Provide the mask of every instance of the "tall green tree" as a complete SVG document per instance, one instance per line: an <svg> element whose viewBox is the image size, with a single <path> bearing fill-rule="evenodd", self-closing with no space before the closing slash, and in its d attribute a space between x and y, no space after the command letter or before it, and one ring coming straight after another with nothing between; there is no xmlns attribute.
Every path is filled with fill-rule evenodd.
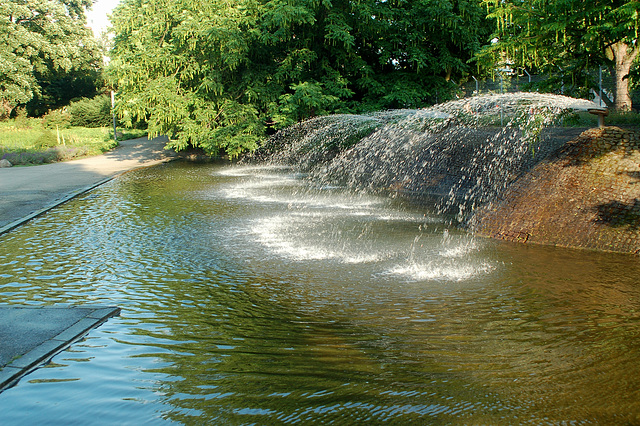
<svg viewBox="0 0 640 426"><path fill-rule="evenodd" d="M425 105L439 92L441 100L454 91L454 81L467 72L467 60L472 57L491 30L484 23L484 12L477 0L363 0L356 2L348 0L178 0L171 2L156 0L124 0L111 16L115 35L108 76L118 92L118 110L124 118L149 120L151 134L167 134L172 138L171 146L180 149L190 145L204 148L212 153L222 151L232 156L255 147L266 133L312 116L336 112L348 112L389 108L411 108Z"/></svg>
<svg viewBox="0 0 640 426"><path fill-rule="evenodd" d="M4 0L0 5L0 116L8 116L17 105L25 104L33 98L42 94L42 87L67 76L71 71L88 71L98 69L101 65L101 56L90 29L86 28L85 8L91 5L91 0Z"/></svg>
<svg viewBox="0 0 640 426"><path fill-rule="evenodd" d="M615 71L615 108L621 111L631 110L631 100L629 90L630 71L637 62L640 49L638 38L640 1L634 0L484 0L490 17L495 18L497 25L496 35L498 42L487 48L479 56L490 64L507 59L520 66L528 66L558 74L559 69L576 86L585 89L594 88L594 82L587 79L586 73L589 68L604 64L611 64Z"/></svg>

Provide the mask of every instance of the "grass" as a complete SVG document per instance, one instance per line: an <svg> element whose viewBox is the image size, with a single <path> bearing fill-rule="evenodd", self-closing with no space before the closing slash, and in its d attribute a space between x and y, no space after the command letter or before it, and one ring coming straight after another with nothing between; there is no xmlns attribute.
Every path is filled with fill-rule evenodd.
<svg viewBox="0 0 640 426"><path fill-rule="evenodd" d="M101 154L117 146L117 142L113 138L113 129L108 127L98 128L73 127L64 129L56 128L47 128L40 119L19 118L0 122L0 157L8 160L14 165L32 165L63 161L97 155ZM118 129L118 140L125 140L144 136L147 132L139 130Z"/></svg>

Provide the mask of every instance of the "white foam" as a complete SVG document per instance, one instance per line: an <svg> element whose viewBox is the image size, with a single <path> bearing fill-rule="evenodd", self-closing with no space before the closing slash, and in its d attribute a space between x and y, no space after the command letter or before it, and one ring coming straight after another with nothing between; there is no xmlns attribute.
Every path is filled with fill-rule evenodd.
<svg viewBox="0 0 640 426"><path fill-rule="evenodd" d="M477 250L476 240L466 235L451 235L445 229L440 242L431 240L427 247L417 246L422 233L412 242L409 257L397 243L390 246L381 243L385 238L377 239L376 235L365 232L372 229L370 224L377 222L393 222L418 224L433 223L438 219L424 215L407 213L390 208L386 199L360 194L356 195L332 190L314 189L308 190L304 189L305 182L290 174L264 172L260 167L245 167L224 170L220 173L240 178L221 190L223 196L235 199L246 199L252 202L281 204L272 215L250 221L245 229L269 254L295 261L329 261L347 264L369 264L379 271L374 273L406 281L463 281L492 271L491 265L472 260L469 255ZM365 230L358 235L358 229ZM390 267L390 262L396 263Z"/></svg>
<svg viewBox="0 0 640 426"><path fill-rule="evenodd" d="M273 176L234 184L220 190L219 192L223 197L231 199L244 199L264 203L277 203L284 204L292 208L302 208L345 211L352 215L369 215L377 208L383 204L381 200L363 197L353 197L336 194L317 194L303 190L298 194L284 193L271 189L287 187L304 187L304 182L296 179Z"/></svg>
<svg viewBox="0 0 640 426"><path fill-rule="evenodd" d="M460 258L472 252L477 251L478 247L477 248L476 240L472 237L464 236L453 241L452 239L443 240L441 249L439 251L439 255L446 258Z"/></svg>
<svg viewBox="0 0 640 426"><path fill-rule="evenodd" d="M286 215L257 220L251 230L258 242L271 250L278 255L297 261L310 260L333 260L348 264L367 263L379 261L383 256L378 253L374 253L350 250L344 246L327 247L320 243L331 243L331 241L317 241L311 236L303 237L296 231L300 223L291 215Z"/></svg>
<svg viewBox="0 0 640 426"><path fill-rule="evenodd" d="M486 274L492 271L494 267L486 263L482 263L478 265L468 263L458 262L457 263L432 261L424 263L416 262L411 262L393 267L386 271L384 275L390 275L399 276L409 281L426 281L430 280L441 281L465 281L478 276Z"/></svg>
<svg viewBox="0 0 640 426"><path fill-rule="evenodd" d="M273 165L269 166L263 165L259 165L255 166L232 166L216 170L215 175L237 177L254 176L260 176L262 177L267 176L272 173L277 173L281 175L283 172L290 171L292 167Z"/></svg>

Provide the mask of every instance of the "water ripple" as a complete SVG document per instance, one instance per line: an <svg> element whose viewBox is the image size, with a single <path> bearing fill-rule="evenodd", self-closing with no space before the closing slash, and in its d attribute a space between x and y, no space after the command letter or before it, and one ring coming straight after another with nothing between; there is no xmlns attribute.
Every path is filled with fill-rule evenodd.
<svg viewBox="0 0 640 426"><path fill-rule="evenodd" d="M287 171L177 163L130 173L0 237L0 295L5 305L104 304L121 306L121 316L108 321L0 396L2 424L41 424L54 421L66 424L320 424L407 424L634 423L639 413L640 365L640 291L637 284L640 268L635 258L497 243L476 239L461 231L443 227L443 221L396 200L349 194L338 188L304 189L300 178ZM261 193L278 202L256 202ZM261 179L263 174L270 183L246 185Z"/></svg>

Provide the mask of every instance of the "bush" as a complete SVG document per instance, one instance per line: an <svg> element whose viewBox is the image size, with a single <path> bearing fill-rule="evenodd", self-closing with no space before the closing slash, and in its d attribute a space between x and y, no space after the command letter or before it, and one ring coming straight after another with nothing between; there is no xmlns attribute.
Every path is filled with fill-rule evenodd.
<svg viewBox="0 0 640 426"><path fill-rule="evenodd" d="M45 151L39 152L13 152L4 154L2 158L10 161L12 165L37 165L54 162L56 161L56 155L53 147Z"/></svg>
<svg viewBox="0 0 640 426"><path fill-rule="evenodd" d="M13 121L16 127L22 129L30 129L32 126L32 120L28 118L27 112L25 107L18 107L13 110L14 117Z"/></svg>
<svg viewBox="0 0 640 426"><path fill-rule="evenodd" d="M633 112L618 112L612 111L605 119L605 125L610 126L629 126L640 127L640 114ZM565 118L564 125L571 127L594 127L598 125L598 118L594 115L584 111L568 113Z"/></svg>
<svg viewBox="0 0 640 426"><path fill-rule="evenodd" d="M45 149L54 147L58 145L58 141L56 135L52 133L52 132L48 130L44 130L35 142L34 144L37 149Z"/></svg>
<svg viewBox="0 0 640 426"><path fill-rule="evenodd" d="M95 128L108 126L112 123L111 106L110 97L106 95L99 95L92 99L84 98L78 101L71 103L68 108L71 118L71 126Z"/></svg>
<svg viewBox="0 0 640 426"><path fill-rule="evenodd" d="M610 125L631 126L640 126L640 115L636 112L613 112L609 117L605 118L605 122Z"/></svg>
<svg viewBox="0 0 640 426"><path fill-rule="evenodd" d="M72 160L77 158L81 158L91 153L87 147L71 147L57 146L41 151L33 152L25 151L5 153L2 157L2 159L6 159L14 165L38 165L56 162Z"/></svg>
<svg viewBox="0 0 640 426"><path fill-rule="evenodd" d="M71 115L66 111L66 108L55 110L48 112L42 119L43 127L50 129L66 129L71 127L71 123L72 119Z"/></svg>

